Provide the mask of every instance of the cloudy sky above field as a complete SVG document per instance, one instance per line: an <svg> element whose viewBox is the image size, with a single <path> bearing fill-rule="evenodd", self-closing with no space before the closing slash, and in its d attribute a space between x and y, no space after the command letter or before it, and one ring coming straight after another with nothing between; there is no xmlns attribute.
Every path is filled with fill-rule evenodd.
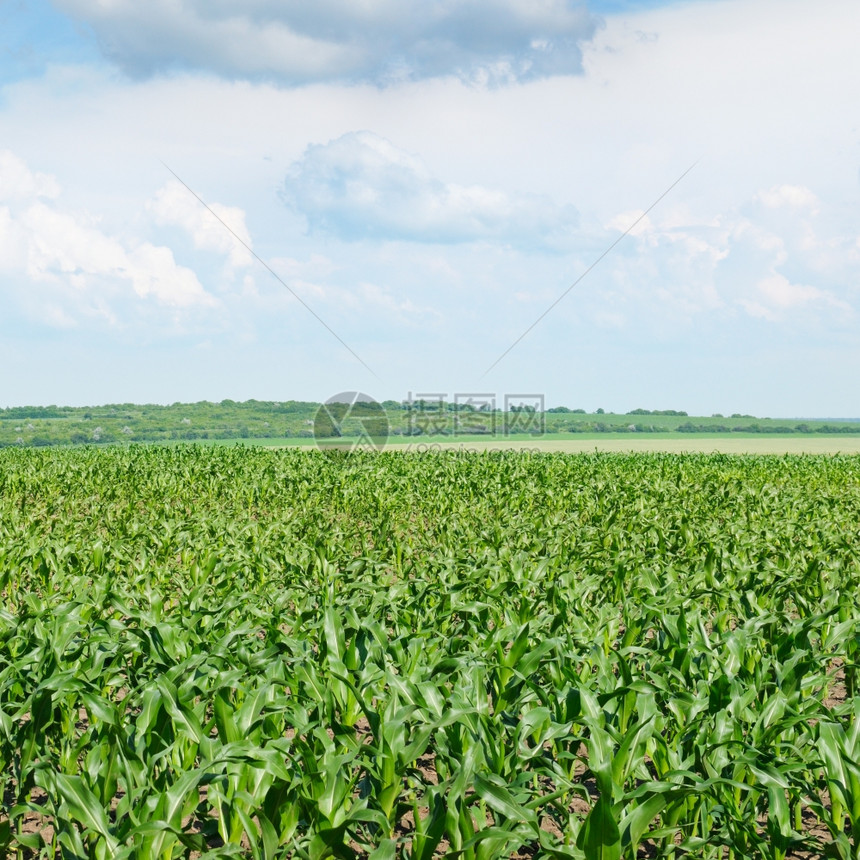
<svg viewBox="0 0 860 860"><path fill-rule="evenodd" d="M240 399L321 399L348 388L395 400L419 393L544 394L548 404L624 411L637 407L782 416L860 416L860 236L860 5L854 0L588 0L153 0L0 0L0 405ZM488 368L694 163L694 168L488 373Z"/></svg>

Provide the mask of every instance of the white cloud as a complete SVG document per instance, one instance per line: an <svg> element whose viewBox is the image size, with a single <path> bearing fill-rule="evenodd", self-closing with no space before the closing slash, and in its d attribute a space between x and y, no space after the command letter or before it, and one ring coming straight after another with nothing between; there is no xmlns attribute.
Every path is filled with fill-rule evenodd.
<svg viewBox="0 0 860 860"><path fill-rule="evenodd" d="M370 314L378 320L384 320L390 323L412 326L440 320L442 316L439 312L428 305L418 304L408 297L402 298L395 296L389 289L372 282L361 282L353 288L347 289L336 284L325 284L316 282L296 281L292 285L298 294L315 304L320 303L336 309L340 312Z"/></svg>
<svg viewBox="0 0 860 860"><path fill-rule="evenodd" d="M643 210L639 209L621 213L611 219L607 225L608 229L624 233L628 231L630 236L639 236L654 231L654 226L650 218L644 214Z"/></svg>
<svg viewBox="0 0 860 860"><path fill-rule="evenodd" d="M83 286L88 275L124 271L127 257L125 250L117 240L107 236L94 226L87 224L79 217L59 211L37 201L24 210L19 217L18 222L24 231L28 257L26 273L31 279L44 280L61 275L68 275L73 286Z"/></svg>
<svg viewBox="0 0 860 860"><path fill-rule="evenodd" d="M404 79L456 75L468 80L501 83L581 72L581 41L591 38L597 25L584 4L573 0L387 0L318 0L312 4L299 0L155 0L143 4L131 0L53 0L57 8L91 25L106 55L134 77L174 68L202 69L231 77L267 78L288 84L328 81L366 81L379 84Z"/></svg>
<svg viewBox="0 0 860 860"><path fill-rule="evenodd" d="M759 282L758 287L760 291L773 305L784 308L789 308L815 301L827 300L828 296L825 292L815 287L805 285L793 284L783 275L775 274Z"/></svg>
<svg viewBox="0 0 860 860"><path fill-rule="evenodd" d="M784 184L776 186L764 191L759 192L756 199L768 207L774 209L784 207L809 210L813 214L817 214L820 205L817 197L810 189L800 186Z"/></svg>
<svg viewBox="0 0 860 860"><path fill-rule="evenodd" d="M108 287L112 292L120 282L130 283L135 293L142 298L152 296L158 303L168 307L185 308L198 305L212 306L217 302L203 288L193 271L176 264L171 249L143 243L129 247L85 221L81 216L57 211L38 201L26 209L19 218L28 254L26 273L32 280L64 283L77 290L96 289L106 278L109 282Z"/></svg>
<svg viewBox="0 0 860 860"><path fill-rule="evenodd" d="M148 243L142 243L127 254L127 266L122 270L126 277L131 279L135 292L141 297L154 296L158 302L167 306L184 308L201 305L210 307L216 305L217 301L203 289L195 273L190 269L177 265L170 249Z"/></svg>
<svg viewBox="0 0 860 860"><path fill-rule="evenodd" d="M24 245L23 236L20 226L13 216L8 207L0 207L0 270L10 270L16 268L23 268L23 264L26 259L26 251Z"/></svg>
<svg viewBox="0 0 860 860"><path fill-rule="evenodd" d="M43 173L30 171L24 161L8 150L2 150L0 154L0 202L11 202L35 198L42 198L53 199L59 196L60 190L59 185L53 177Z"/></svg>
<svg viewBox="0 0 860 860"><path fill-rule="evenodd" d="M753 222L747 216L735 215L733 226L727 238L724 273L721 279L721 291L728 302L739 305L751 316L776 322L790 318L808 323L827 316L832 324L843 323L854 314L850 286L833 278L834 272L853 265L845 242L837 236L820 237L803 226L803 210L791 207L792 217L787 219L783 213L778 220L783 229L777 234L766 219Z"/></svg>
<svg viewBox="0 0 860 860"><path fill-rule="evenodd" d="M657 333L707 316L720 321L736 318L739 309L756 319L799 326L842 325L853 316L857 295L845 273L857 264L849 238L827 231L833 228L829 210L822 207L816 233L808 219L810 208L823 206L810 191L796 186L780 185L754 194L744 203L706 224L696 224L694 218L670 212L661 217L659 209L641 223L604 263L613 275L601 279L613 285L588 297L594 320L602 319L607 308L625 308L625 316L640 326L650 324ZM612 218L606 227L612 231L625 231L643 212L635 209Z"/></svg>
<svg viewBox="0 0 860 860"><path fill-rule="evenodd" d="M267 290L256 291L248 299L271 313L277 313L276 308L285 308L292 304L297 296L317 311L323 312L325 320L337 320L338 327L345 321L353 322L357 319L371 319L376 326L384 323L411 327L434 323L442 318L440 312L428 303L417 301L399 284L397 290L367 279L353 280L353 272L343 272L326 258L316 254L305 260L290 258L274 258L270 261L272 267L289 286L289 290L278 288L274 293Z"/></svg>
<svg viewBox="0 0 860 860"><path fill-rule="evenodd" d="M316 278L329 276L337 270L338 266L331 260L325 256L314 252L306 261L292 258L278 258L272 261L272 265L288 280L299 278L317 277Z"/></svg>
<svg viewBox="0 0 860 860"><path fill-rule="evenodd" d="M245 222L246 214L240 207L232 207L217 203L208 203L211 213L177 181L172 180L159 190L147 204L148 210L153 213L158 223L178 226L189 234L196 248L227 255L233 268L251 265L253 258L247 247L252 247L252 240ZM229 231L223 224L229 225Z"/></svg>
<svg viewBox="0 0 860 860"><path fill-rule="evenodd" d="M0 267L8 286L22 300L32 302L39 286L43 288L43 320L49 324L66 327L73 324L75 308L85 314L100 316L113 324L118 319L110 303L128 296L127 286L140 298L151 298L159 305L174 309L213 306L217 301L204 290L194 272L177 264L170 249L145 242L123 241L102 231L97 220L85 213L65 211L56 199L60 194L59 184L51 177L31 171L14 153L0 153L0 185L11 205L0 208Z"/></svg>
<svg viewBox="0 0 860 860"><path fill-rule="evenodd" d="M311 145L292 167L283 188L284 201L306 217L311 232L329 233L347 240L375 239L457 244L478 241L493 241L540 248L557 247L569 239L578 218L572 206L560 207L544 196L513 194L477 185L466 186L437 180L419 158L395 147L391 142L369 132L353 132L324 145Z"/></svg>
<svg viewBox="0 0 860 860"><path fill-rule="evenodd" d="M752 315L758 315L773 320L783 311L800 310L810 305L826 305L842 312L853 312L849 304L835 297L832 293L814 286L792 283L783 274L775 273L758 282L759 302L742 302Z"/></svg>

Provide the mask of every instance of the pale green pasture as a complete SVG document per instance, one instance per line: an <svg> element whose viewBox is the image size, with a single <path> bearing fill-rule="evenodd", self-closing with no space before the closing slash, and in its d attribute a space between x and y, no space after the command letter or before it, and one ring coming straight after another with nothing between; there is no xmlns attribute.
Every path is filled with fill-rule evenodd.
<svg viewBox="0 0 860 860"><path fill-rule="evenodd" d="M544 452L577 453L609 452L670 453L780 454L860 454L860 435L768 434L685 434L673 433L623 434L597 433L587 434L506 437L500 436L421 437L415 438L391 437L385 447L386 451L423 452L442 450L487 451L529 450ZM194 444L206 446L229 447L239 446L280 448L297 447L312 451L318 450L314 440L306 438L253 438L245 439L178 441L159 443L170 446ZM349 449L356 440L344 437L342 447Z"/></svg>
<svg viewBox="0 0 860 860"><path fill-rule="evenodd" d="M584 453L597 451L606 452L768 454L860 454L860 436L766 435L754 435L739 437L734 435L680 436L680 434L664 435L650 434L641 436L630 434L621 435L595 434L564 439L554 438L505 439L501 438L414 442L390 442L386 450L420 451L437 450L491 451L496 450L533 450L544 452Z"/></svg>

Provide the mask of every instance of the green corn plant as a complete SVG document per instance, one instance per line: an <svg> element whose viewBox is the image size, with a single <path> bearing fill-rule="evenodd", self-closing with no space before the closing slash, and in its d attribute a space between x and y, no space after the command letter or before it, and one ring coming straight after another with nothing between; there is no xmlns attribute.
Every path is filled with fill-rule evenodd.
<svg viewBox="0 0 860 860"><path fill-rule="evenodd" d="M852 703L852 712L847 726L831 721L823 721L818 724L818 747L823 766L824 779L830 798L830 809L819 805L819 813L831 832L834 842L834 849L841 858L855 858L860 847L860 698L855 698Z"/></svg>

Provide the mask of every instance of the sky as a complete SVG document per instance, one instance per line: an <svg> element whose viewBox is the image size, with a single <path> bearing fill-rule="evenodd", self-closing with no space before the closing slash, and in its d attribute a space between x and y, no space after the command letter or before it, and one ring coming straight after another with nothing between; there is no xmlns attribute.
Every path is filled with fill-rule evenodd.
<svg viewBox="0 0 860 860"><path fill-rule="evenodd" d="M860 3L846 0L355 0L0 0L0 406L216 400L323 400L344 390L360 390L376 398L542 395L549 406L620 411L642 408L781 417L860 417L860 53Z"/></svg>

